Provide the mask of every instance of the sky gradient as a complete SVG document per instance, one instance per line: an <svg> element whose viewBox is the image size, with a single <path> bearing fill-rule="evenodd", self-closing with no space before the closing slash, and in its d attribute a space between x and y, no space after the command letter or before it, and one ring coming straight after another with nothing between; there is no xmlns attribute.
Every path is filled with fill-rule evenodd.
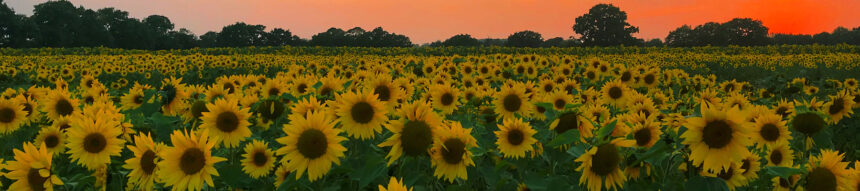
<svg viewBox="0 0 860 191"><path fill-rule="evenodd" d="M648 0L608 1L582 0L70 0L74 5L92 9L113 7L130 12L131 17L142 18L154 14L163 15L170 18L177 28L186 28L199 35L209 31L220 31L221 27L240 21L250 24L261 24L267 26L267 30L277 27L287 29L302 38L308 38L331 27L346 29L358 26L369 30L381 25L387 31L409 36L413 43L421 44L444 39L457 34L470 34L476 38L505 38L512 33L524 30L531 30L541 33L545 39L556 37L568 38L575 35L572 29L575 18L587 12L589 8L598 3L611 3L627 13L629 23L640 28L640 32L633 36L648 39L657 38L664 39L670 31L684 24L694 26L711 21L724 22L737 17L748 17L760 20L774 33L813 34L832 30L838 26L852 28L860 26L860 1L850 0L817 1L811 0ZM47 0L6 0L7 4L20 14L32 15L33 6Z"/></svg>

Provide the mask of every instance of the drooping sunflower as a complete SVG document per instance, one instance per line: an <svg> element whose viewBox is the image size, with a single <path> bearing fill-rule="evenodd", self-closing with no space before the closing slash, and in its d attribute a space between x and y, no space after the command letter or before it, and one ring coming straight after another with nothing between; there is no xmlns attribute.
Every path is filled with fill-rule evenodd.
<svg viewBox="0 0 860 191"><path fill-rule="evenodd" d="M773 146L779 143L783 142L787 142L792 139L792 138L788 129L785 122L779 114L772 113L770 114L764 114L756 118L755 119L755 123L753 127L751 136L758 144L759 148L766 146Z"/></svg>
<svg viewBox="0 0 860 191"><path fill-rule="evenodd" d="M262 127L264 131L268 129L272 124L284 114L286 107L284 103L279 99L270 99L261 101L254 112L257 116L256 126ZM300 100L299 104L295 104L294 107L302 103ZM316 98L310 97L314 101L316 101ZM297 110L290 110L295 112ZM316 104L320 104L318 101Z"/></svg>
<svg viewBox="0 0 860 191"><path fill-rule="evenodd" d="M454 112L460 104L460 90L449 85L434 85L429 88L429 94L432 101L432 104L435 109L440 110L443 116Z"/></svg>
<svg viewBox="0 0 860 191"><path fill-rule="evenodd" d="M832 191L850 189L850 182L848 178L851 176L850 172L846 168L848 164L847 162L842 162L844 155L832 150L821 150L821 155L811 157L810 162L806 169L807 170L806 179L806 184L802 186L806 189L811 190Z"/></svg>
<svg viewBox="0 0 860 191"><path fill-rule="evenodd" d="M378 185L379 191L411 191L412 189L405 186L404 185L401 178L401 180L398 180L393 177L391 177L387 186L387 188L382 186L383 185Z"/></svg>
<svg viewBox="0 0 860 191"><path fill-rule="evenodd" d="M243 166L242 170L253 178L259 178L268 175L274 167L275 158L271 149L268 149L268 144L264 141L257 140L253 140L253 142L246 145L244 149L245 153L241 155L243 158L241 161Z"/></svg>
<svg viewBox="0 0 860 191"><path fill-rule="evenodd" d="M129 145L126 147L134 153L134 157L126 160L123 168L130 170L128 177L130 187L145 190L152 190L153 186L156 181L156 172L158 171L157 164L159 161L158 155L166 146L162 144L154 142L149 134L144 134L142 133L134 136L134 141L135 145Z"/></svg>
<svg viewBox="0 0 860 191"><path fill-rule="evenodd" d="M852 108L854 104L853 97L848 91L842 91L834 95L829 96L831 101L824 104L822 108L829 117L829 123L834 124L838 123L843 117L849 117L853 112Z"/></svg>
<svg viewBox="0 0 860 191"><path fill-rule="evenodd" d="M159 157L163 159L157 163L158 172L156 171L157 177L167 186L172 186L172 190L201 190L204 183L212 187L214 183L211 176L219 176L218 171L214 168L214 164L220 162L228 160L222 157L212 156L211 150L217 143L210 140L208 130L203 128L202 132L190 131L183 132L178 130L174 131L171 135L171 141L174 146L168 147L162 152L157 153Z"/></svg>
<svg viewBox="0 0 860 191"><path fill-rule="evenodd" d="M526 91L525 85L518 83L513 83L515 84L502 86L501 90L495 94L493 103L495 106L495 112L504 119L513 118L517 115L522 116L528 116L533 108L532 104L529 100Z"/></svg>
<svg viewBox="0 0 860 191"><path fill-rule="evenodd" d="M27 120L26 116L27 114L24 110L24 106L16 103L11 100L0 98L0 135L3 135L11 133L15 131Z"/></svg>
<svg viewBox="0 0 860 191"><path fill-rule="evenodd" d="M518 159L522 157L526 156L526 152L532 152L534 149L533 144L538 141L533 137L537 132L527 123L517 118L514 119L506 118L503 122L502 126L498 126L500 130L494 132L497 137L496 145L497 145L500 152L507 158L514 158Z"/></svg>
<svg viewBox="0 0 860 191"><path fill-rule="evenodd" d="M621 170L622 158L620 151L620 147L630 147L635 143L631 140L620 139L615 139L608 143L598 146L593 147L585 153L577 158L575 162L582 163L575 169L582 173L579 182L580 186L586 183L588 190L601 190L601 188L612 189L619 189L623 188L624 183L627 179L625 175Z"/></svg>
<svg viewBox="0 0 860 191"><path fill-rule="evenodd" d="M691 158L694 165L703 166L704 170L717 172L729 168L731 161L740 161L743 157L742 153L747 151L746 146L750 145L749 131L741 113L736 106L727 110L721 110L712 108L702 105L701 110L702 117L688 118L685 126L689 129L680 136L685 140L682 143L689 146L691 150Z"/></svg>
<svg viewBox="0 0 860 191"><path fill-rule="evenodd" d="M291 173L299 173L295 176L298 180L306 170L307 171L309 180L313 182L329 172L333 163L340 165L340 158L344 157L345 147L340 143L347 139L338 135L342 131L334 128L335 122L323 112L311 112L304 118L298 118L283 126L283 130L287 136L276 139L280 144L286 145L275 152L279 155L284 155L282 162Z"/></svg>
<svg viewBox="0 0 860 191"><path fill-rule="evenodd" d="M403 104L397 112L400 116L399 120L392 121L385 127L394 134L377 146L382 147L392 147L387 156L389 166L391 164L405 154L412 157L422 156L426 156L430 147L433 143L433 138L438 128L442 125L441 118L437 113L435 113L429 103L421 101L417 101L411 103Z"/></svg>
<svg viewBox="0 0 860 191"><path fill-rule="evenodd" d="M788 142L782 142L768 147L767 158L766 156L768 162L767 166L775 166L792 167L794 158L793 154L793 150L789 147Z"/></svg>
<svg viewBox="0 0 860 191"><path fill-rule="evenodd" d="M714 171L704 171L703 175L712 177L716 177L722 179L726 183L729 190L734 191L738 187L744 186L748 180L741 174L745 172L740 168L741 164L740 162L735 162L729 161L730 165L723 169L718 169Z"/></svg>
<svg viewBox="0 0 860 191"><path fill-rule="evenodd" d="M185 88L181 83L182 78L170 78L166 79L162 82L161 93L160 102L162 106L162 112L166 115L171 116L179 114L184 110L183 106L184 101L188 96L185 90Z"/></svg>
<svg viewBox="0 0 860 191"><path fill-rule="evenodd" d="M223 143L224 146L228 148L233 148L239 145L239 142L250 136L251 132L248 127L251 123L247 121L250 115L248 108L240 108L236 99L219 99L212 103L205 104L209 112L203 112L201 117L202 123L200 127L202 129L209 129L209 136L217 139L215 140L216 144Z"/></svg>
<svg viewBox="0 0 860 191"><path fill-rule="evenodd" d="M607 103L618 108L624 108L627 103L627 99L630 93L629 87L616 79L606 83L601 87L601 94L605 104Z"/></svg>
<svg viewBox="0 0 860 191"><path fill-rule="evenodd" d="M467 166L471 166L475 165L472 156L471 148L477 147L477 140L470 134L472 129L464 129L459 122L449 122L439 129L437 138L434 142L431 152L431 165L435 168L433 176L453 182L457 178L467 179Z"/></svg>
<svg viewBox="0 0 860 191"><path fill-rule="evenodd" d="M48 96L48 100L42 105L42 111L46 113L48 117L53 120L56 120L62 117L66 117L71 115L79 111L78 106L78 99L72 99L68 91L62 90L52 90Z"/></svg>
<svg viewBox="0 0 860 191"><path fill-rule="evenodd" d="M54 155L58 155L65 152L66 148L66 134L60 130L60 126L52 125L51 126L45 127L40 130L35 140L35 144L40 145L44 144L47 150Z"/></svg>
<svg viewBox="0 0 860 191"><path fill-rule="evenodd" d="M44 145L42 145L38 148L29 142L23 145L23 151L17 149L13 149L15 161L9 161L6 168L9 172L5 176L15 182L8 187L9 190L45 190L52 191L54 185L63 185L63 181L51 171L52 165L52 159L53 155L48 152Z"/></svg>
<svg viewBox="0 0 860 191"><path fill-rule="evenodd" d="M383 125L389 120L386 115L387 111L384 106L378 99L376 94L365 92L347 92L336 96L336 101L338 106L336 109L337 121L341 124L343 128L350 137L363 139L374 138L376 133L381 132Z"/></svg>
<svg viewBox="0 0 860 191"><path fill-rule="evenodd" d="M89 169L92 170L102 167L111 162L110 156L119 156L126 141L118 138L122 133L120 122L106 116L110 116L109 111L101 110L94 117L90 117L85 115L72 119L71 128L68 129L68 141L66 146L69 148L70 158Z"/></svg>

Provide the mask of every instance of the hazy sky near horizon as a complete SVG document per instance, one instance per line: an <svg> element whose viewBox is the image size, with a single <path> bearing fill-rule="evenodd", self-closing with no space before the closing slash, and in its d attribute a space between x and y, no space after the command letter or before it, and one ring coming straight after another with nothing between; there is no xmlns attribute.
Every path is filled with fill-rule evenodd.
<svg viewBox="0 0 860 191"><path fill-rule="evenodd" d="M358 26L368 30L380 26L390 32L407 35L415 43L421 44L444 39L457 34L469 34L476 38L505 38L512 33L524 30L531 30L541 33L545 39L556 37L568 38L575 35L572 29L575 18L585 13L594 5L600 3L612 3L627 13L629 23L640 28L640 32L633 36L647 39L658 38L662 39L672 30L684 24L694 26L711 21L724 22L737 17L748 17L760 20L774 33L813 34L832 30L840 25L849 28L860 27L860 0L846 0L819 1L811 0L631 0L623 1L589 0L243 0L70 0L73 4L90 9L113 7L129 12L131 17L140 18L155 14L168 16L177 28L186 28L199 35L209 31L220 31L221 27L240 21L250 24L261 24L267 26L267 31L277 27L287 29L304 39L333 27L347 29ZM4 0L16 12L32 16L33 6L47 0Z"/></svg>

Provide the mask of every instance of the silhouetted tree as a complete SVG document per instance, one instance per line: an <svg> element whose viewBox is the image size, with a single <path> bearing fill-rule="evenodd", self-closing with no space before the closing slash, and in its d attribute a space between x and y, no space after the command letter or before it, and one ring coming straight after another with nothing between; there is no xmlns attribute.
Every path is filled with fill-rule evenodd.
<svg viewBox="0 0 860 191"><path fill-rule="evenodd" d="M630 25L627 21L627 17L626 12L622 11L617 7L610 4L598 4L593 7L585 14L576 18L573 30L582 37L579 37L585 46L602 46L631 45L635 44L636 40L631 34L638 32L638 28Z"/></svg>
<svg viewBox="0 0 860 191"><path fill-rule="evenodd" d="M725 46L729 44L726 35L723 31L723 28L720 23L714 22L709 22L702 25L700 25L693 29L694 37L692 40L696 42L696 46L703 46L707 45L718 46Z"/></svg>
<svg viewBox="0 0 860 191"><path fill-rule="evenodd" d="M543 42L543 37L539 33L529 30L518 32L513 34L508 37L506 43L507 46L520 47L539 47Z"/></svg>
<svg viewBox="0 0 860 191"><path fill-rule="evenodd" d="M214 47L216 44L218 33L213 31L210 31L200 36L200 39L197 46L205 48Z"/></svg>
<svg viewBox="0 0 860 191"><path fill-rule="evenodd" d="M768 32L768 28L762 25L761 21L755 20L748 18L735 18L728 22L722 24L722 30L724 33L728 44L744 46L757 46L769 44Z"/></svg>
<svg viewBox="0 0 860 191"><path fill-rule="evenodd" d="M644 42L644 46L649 47L659 47L664 45L662 41L658 38L655 38L648 41Z"/></svg>
<svg viewBox="0 0 860 191"><path fill-rule="evenodd" d="M773 44L780 45L806 45L816 43L813 39L812 35L803 35L783 34L774 34L772 38L773 40Z"/></svg>
<svg viewBox="0 0 860 191"><path fill-rule="evenodd" d="M248 25L243 22L239 22L234 24L223 27L221 32L217 35L216 46L221 47L234 47L257 46L263 46L263 37L266 33L265 32L265 26L261 25Z"/></svg>
<svg viewBox="0 0 860 191"><path fill-rule="evenodd" d="M38 27L30 19L23 15L18 15L1 0L0 1L0 47L13 47L17 48L26 47L33 47L37 46L36 38L38 35Z"/></svg>
<svg viewBox="0 0 860 191"><path fill-rule="evenodd" d="M41 46L50 47L70 47L74 45L76 35L80 26L80 22L79 15L76 8L69 1L48 1L34 6L34 12L31 18L37 25L40 33L38 39Z"/></svg>
<svg viewBox="0 0 860 191"><path fill-rule="evenodd" d="M449 38L443 42L441 44L445 46L480 46L481 44L478 40L472 37L468 34L459 34Z"/></svg>
<svg viewBox="0 0 860 191"><path fill-rule="evenodd" d="M276 28L264 35L265 45L268 46L279 46L292 45L293 38L292 34L289 30L285 30L281 28Z"/></svg>
<svg viewBox="0 0 860 191"><path fill-rule="evenodd" d="M676 47L687 47L694 46L698 45L695 34L693 30L689 25L684 25L670 32L667 36L665 40L666 45Z"/></svg>
<svg viewBox="0 0 860 191"><path fill-rule="evenodd" d="M551 38L546 40L542 43L541 47L565 47L567 46L565 41L563 38L559 37L554 37L556 38Z"/></svg>
<svg viewBox="0 0 860 191"><path fill-rule="evenodd" d="M346 46L347 39L343 30L338 28L331 28L326 31L312 36L310 43L317 46Z"/></svg>

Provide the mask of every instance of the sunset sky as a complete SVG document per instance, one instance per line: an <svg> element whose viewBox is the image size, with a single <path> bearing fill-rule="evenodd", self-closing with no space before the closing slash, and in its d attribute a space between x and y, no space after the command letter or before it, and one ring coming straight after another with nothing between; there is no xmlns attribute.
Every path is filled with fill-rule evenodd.
<svg viewBox="0 0 860 191"><path fill-rule="evenodd" d="M409 36L414 43L421 44L444 39L457 34L470 34L476 38L505 38L516 31L531 30L541 33L545 38L573 36L572 26L576 17L586 13L589 8L598 3L612 3L627 13L629 23L640 28L640 33L633 35L640 38L665 38L668 32L684 24L695 26L710 21L724 22L737 17L748 17L760 20L774 33L812 34L832 30L838 26L852 28L860 26L860 1L850 0L817 1L809 0L716 0L712 1L694 0L640 0L618 1L568 0L70 0L76 5L91 9L113 7L130 12L131 17L141 18L154 14L164 15L170 18L177 28L186 28L199 35L209 31L220 31L221 27L239 21L267 26L267 30L277 27L284 28L303 38L308 38L331 27L347 29L357 26L368 30L380 26L388 31ZM5 0L16 12L31 16L33 6L46 0Z"/></svg>

